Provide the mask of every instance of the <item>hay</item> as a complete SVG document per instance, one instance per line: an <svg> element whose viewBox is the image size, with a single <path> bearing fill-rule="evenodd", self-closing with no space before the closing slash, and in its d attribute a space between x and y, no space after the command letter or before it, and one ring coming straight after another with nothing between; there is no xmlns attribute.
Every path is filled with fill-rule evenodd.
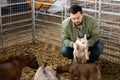
<svg viewBox="0 0 120 80"><path fill-rule="evenodd" d="M57 67L55 66L61 65L59 64L63 65L68 63L72 61L70 60L69 60L61 55L60 54L60 47L56 46L51 45L53 44L48 44L41 42L35 44L33 43L18 45L5 49L4 50L4 51L0 53L0 60L7 59L7 57L15 55L18 55L24 53L24 50L30 51L30 52L34 53L37 58L39 66L42 66L44 64L43 61L46 61L48 64L49 65L54 69ZM101 60L104 67L102 71L102 76L104 80L119 80L120 76L119 71L120 71L120 67L119 67L120 65L109 62L105 60L99 59ZM35 70L33 70L30 68L27 67L23 69L22 73L21 78L20 80L33 80L35 74ZM71 74L65 73L61 75L61 80L71 80Z"/></svg>

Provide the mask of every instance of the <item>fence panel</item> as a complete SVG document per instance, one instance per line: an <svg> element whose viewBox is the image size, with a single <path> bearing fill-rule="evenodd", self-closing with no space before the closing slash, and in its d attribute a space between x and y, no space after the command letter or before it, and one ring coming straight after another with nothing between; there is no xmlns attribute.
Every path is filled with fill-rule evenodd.
<svg viewBox="0 0 120 80"><path fill-rule="evenodd" d="M40 41L46 42L47 43L51 43L51 44L60 46L61 44L61 35L60 37L61 33L61 24L63 17L63 5L62 0L47 0L49 1L44 0L42 1L36 0L35 3L34 7L35 5L35 32L36 36L35 34L37 40Z"/></svg>
<svg viewBox="0 0 120 80"><path fill-rule="evenodd" d="M32 31L32 19L30 15L31 11L32 10L28 8L28 4L26 3L30 3L25 1L26 0L6 0L6 4L0 4L0 23L1 23L0 27L1 31L0 30L1 34L0 32L1 36L0 37L1 38L0 40L1 48L3 48L13 45L19 44L21 43L32 39L31 33Z"/></svg>
<svg viewBox="0 0 120 80"><path fill-rule="evenodd" d="M100 28L100 32L101 36L105 43L105 48L104 52L105 52L104 56L101 57L104 58L108 60L116 63L120 63L120 1L115 0L111 0L105 1L101 0L101 11L100 26L101 24Z"/></svg>

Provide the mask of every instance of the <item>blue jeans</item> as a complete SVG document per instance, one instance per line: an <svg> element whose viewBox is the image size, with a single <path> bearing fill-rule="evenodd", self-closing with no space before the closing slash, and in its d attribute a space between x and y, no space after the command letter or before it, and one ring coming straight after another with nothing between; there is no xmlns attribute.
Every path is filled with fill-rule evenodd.
<svg viewBox="0 0 120 80"><path fill-rule="evenodd" d="M86 62L91 63L92 63L96 61L99 57L101 53L102 53L104 48L104 44L103 41L100 40L96 41L94 45L88 48L90 49L88 49L90 52L89 60ZM70 47L64 46L62 46L61 50L61 54L65 57L67 57L69 59L73 59L73 51L74 49Z"/></svg>

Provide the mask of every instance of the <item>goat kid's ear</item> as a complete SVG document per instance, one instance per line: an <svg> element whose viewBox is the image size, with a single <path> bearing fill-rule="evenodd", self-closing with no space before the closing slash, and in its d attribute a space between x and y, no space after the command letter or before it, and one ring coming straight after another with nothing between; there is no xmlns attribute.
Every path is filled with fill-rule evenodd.
<svg viewBox="0 0 120 80"><path fill-rule="evenodd" d="M84 36L85 40L86 38L86 33Z"/></svg>
<svg viewBox="0 0 120 80"><path fill-rule="evenodd" d="M77 38L78 39L79 39L78 35Z"/></svg>

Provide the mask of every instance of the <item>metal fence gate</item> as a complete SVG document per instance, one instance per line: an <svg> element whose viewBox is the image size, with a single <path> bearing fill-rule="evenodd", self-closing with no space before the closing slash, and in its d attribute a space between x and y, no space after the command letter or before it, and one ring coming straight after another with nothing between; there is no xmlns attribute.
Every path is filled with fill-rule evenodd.
<svg viewBox="0 0 120 80"><path fill-rule="evenodd" d="M77 0L73 1L75 3L73 4L78 4L82 6L85 13L92 16L97 18L98 20L98 25L100 29L100 33L101 37L105 44L105 46L104 53L106 54L101 55L101 57L108 60L113 62L118 63L120 64L120 1L118 0Z"/></svg>
<svg viewBox="0 0 120 80"><path fill-rule="evenodd" d="M24 0L2 0L0 3L1 3L0 6L0 47L1 49L4 48L14 45L24 43L22 42L27 42L33 39L33 36L31 35L33 30L32 25L32 18L30 14L32 13L32 10L27 7L28 6L26 1Z"/></svg>
<svg viewBox="0 0 120 80"><path fill-rule="evenodd" d="M61 43L61 38L60 33L61 35L61 29L60 31L61 27L61 23L63 18L63 12L62 8L63 8L62 0L45 0L42 2L41 0L41 2L38 0L37 0L33 3L35 3L34 7L35 11L34 20L35 18L35 36L37 40L38 41L42 41L48 43L50 43L54 45L59 45L60 47Z"/></svg>
<svg viewBox="0 0 120 80"><path fill-rule="evenodd" d="M65 18L69 16L68 10L71 4L78 4L82 6L84 11L86 15L87 14L98 19L98 23L100 30L101 37L105 44L104 54L101 57L108 60L116 63L120 63L120 1L118 0L4 0L0 2L0 49L1 49L12 46L12 45L16 45L32 41L40 41L53 44L54 45L62 46L61 45L61 23Z"/></svg>

